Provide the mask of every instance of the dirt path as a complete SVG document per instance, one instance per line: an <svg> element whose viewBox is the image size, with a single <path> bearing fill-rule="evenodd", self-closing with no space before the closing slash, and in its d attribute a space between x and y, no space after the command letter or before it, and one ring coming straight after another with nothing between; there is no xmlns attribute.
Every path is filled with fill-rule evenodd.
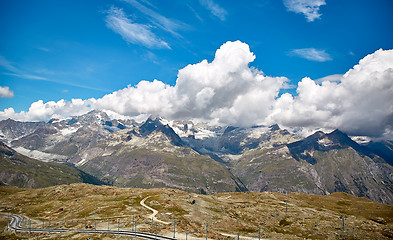
<svg viewBox="0 0 393 240"><path fill-rule="evenodd" d="M149 196L147 197L142 200L141 200L140 204L144 207L148 209L153 212L152 214L147 217L150 219L154 218L153 219L153 220L160 223L169 225L170 224L169 222L165 222L160 220L155 217L158 213L158 211L150 207L145 204L145 200L146 200L152 196Z"/></svg>

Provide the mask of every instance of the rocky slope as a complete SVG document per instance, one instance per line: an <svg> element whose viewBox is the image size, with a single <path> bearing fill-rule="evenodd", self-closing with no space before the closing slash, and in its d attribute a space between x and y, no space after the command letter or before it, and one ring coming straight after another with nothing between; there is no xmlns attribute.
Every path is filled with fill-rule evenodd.
<svg viewBox="0 0 393 240"><path fill-rule="evenodd" d="M359 145L342 132L337 130L329 134L318 132L302 140L270 149L259 149L243 154L239 161L233 166L233 173L238 176L245 183L249 190L258 191L299 192L326 194L337 192L346 192L358 196L366 197L384 203L393 204L393 167L368 149Z"/></svg>
<svg viewBox="0 0 393 240"><path fill-rule="evenodd" d="M149 118L144 124L137 128L121 130L113 134L105 141L99 143L93 147L82 151L70 161L80 168L93 175L116 186L131 186L148 188L157 187L167 187L176 188L191 192L212 193L223 191L244 191L245 187L226 167L207 156L204 156L187 147L183 147L181 140L177 134L167 125L165 126L156 119Z"/></svg>
<svg viewBox="0 0 393 240"><path fill-rule="evenodd" d="M141 123L130 120L111 120L104 112L93 111L86 114L62 120L53 119L47 123L24 123L8 120L0 122L2 133L7 132L7 138L18 152L45 161L58 161L72 164L110 184L125 187L134 186L147 188L156 187L170 187L192 192L246 191L246 189L256 191L299 192L325 194L340 191L370 198L376 201L393 204L392 161L392 142L367 142L360 145L338 130L328 134L318 132L304 139L277 126L256 126L248 128L213 126L201 123L195 124L189 121L169 121L159 117L151 117ZM23 131L18 131L16 126L25 126Z"/></svg>
<svg viewBox="0 0 393 240"><path fill-rule="evenodd" d="M135 121L111 120L104 112L92 111L84 115L62 120L53 119L36 129L32 132L12 141L11 144L14 149L26 155L45 161L58 161L65 162L77 154L79 150L95 146L99 141L104 140L112 133L119 130L134 126Z"/></svg>
<svg viewBox="0 0 393 240"><path fill-rule="evenodd" d="M45 126L45 122L21 122L10 119L6 120L0 121L0 140L7 143L20 137L25 136L33 132L38 128Z"/></svg>
<svg viewBox="0 0 393 240"><path fill-rule="evenodd" d="M101 184L103 183L91 175L84 173L84 172L73 167L58 163L45 163L22 155L16 152L0 141L0 181L1 185L9 185L23 187L38 188L61 184L66 184L82 182L96 184Z"/></svg>
<svg viewBox="0 0 393 240"><path fill-rule="evenodd" d="M386 141L376 142L372 141L365 144L366 149L367 148L377 155L384 159L385 161L391 165L393 165L393 141Z"/></svg>

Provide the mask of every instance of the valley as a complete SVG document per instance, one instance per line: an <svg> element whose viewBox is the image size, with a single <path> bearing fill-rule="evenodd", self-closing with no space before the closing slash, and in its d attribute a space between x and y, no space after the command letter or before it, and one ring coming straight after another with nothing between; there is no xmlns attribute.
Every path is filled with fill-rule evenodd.
<svg viewBox="0 0 393 240"><path fill-rule="evenodd" d="M25 189L14 187L0 187L0 209L3 214L12 213L22 215L31 220L32 228L41 228L44 220L45 227L82 229L86 226L90 229L94 229L95 223L98 230L107 230L109 221L109 228L115 232L119 226L120 231L130 231L133 226L133 218L137 223L137 230L141 232L151 232L151 217L152 211L147 206L157 211L154 220L154 230L156 222L159 235L173 237L173 222L176 221L176 238L184 239L187 230L189 239L206 239L206 224L208 224L208 239L232 239L239 234L241 239L251 238L258 239L258 232L260 227L262 239L341 239L342 229L342 221L341 216L346 216L345 223L345 239L389 239L393 237L393 207L343 193L334 193L326 196L300 193L249 192L247 193L233 192L204 195L164 188L143 189L137 188L120 188L108 186L97 186L79 183L38 189ZM32 239L80 239L84 238L103 239L111 239L115 237L108 234L94 234L68 232L56 234L31 234ZM17 233L16 235L4 229L7 219L1 216L2 232L0 236L20 238L28 237L28 233ZM129 239L129 237L119 237L115 239Z"/></svg>

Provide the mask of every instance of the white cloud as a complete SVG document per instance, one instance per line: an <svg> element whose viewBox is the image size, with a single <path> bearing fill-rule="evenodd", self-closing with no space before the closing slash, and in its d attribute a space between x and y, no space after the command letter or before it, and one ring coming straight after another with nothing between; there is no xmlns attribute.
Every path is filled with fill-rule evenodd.
<svg viewBox="0 0 393 240"><path fill-rule="evenodd" d="M216 52L214 60L210 63L205 60L199 63L193 65L189 65L179 71L175 88L178 100L177 102L176 111L172 116L176 118L200 118L224 124L243 125L256 124L267 116L268 109L273 103L278 94L281 87L288 80L285 78L274 78L264 76L262 72L249 67L249 63L255 60L255 56L250 50L248 45L239 41L224 43Z"/></svg>
<svg viewBox="0 0 393 240"><path fill-rule="evenodd" d="M108 28L121 35L124 40L130 43L134 44L138 44L152 49L157 48L165 48L170 49L170 46L164 41L160 39L150 30L152 28L148 25L133 23L125 14L123 9L117 8L112 6L108 13L108 14L105 20Z"/></svg>
<svg viewBox="0 0 393 240"><path fill-rule="evenodd" d="M5 87L0 86L0 98L10 98L14 97L14 95L13 91L10 90L8 86L3 86Z"/></svg>
<svg viewBox="0 0 393 240"><path fill-rule="evenodd" d="M293 55L312 61L324 62L327 61L332 60L331 56L324 50L320 50L313 48L304 48L300 49L294 49L291 51L290 51L289 55Z"/></svg>
<svg viewBox="0 0 393 240"><path fill-rule="evenodd" d="M4 68L5 69L10 72L4 72L0 74L10 76L26 79L42 81L51 82L60 84L65 85L82 88L94 90L104 92L108 92L107 90L83 85L76 83L71 82L73 81L63 81L52 78L45 77L40 75L33 74L24 70L22 70L18 67L15 67L14 64L9 61L3 56L0 55L0 67ZM43 71L42 69L34 72L44 73L52 75L56 75L52 72L47 70Z"/></svg>
<svg viewBox="0 0 393 240"><path fill-rule="evenodd" d="M203 18L202 18L194 8L188 4L186 5L190 10L200 22L204 22Z"/></svg>
<svg viewBox="0 0 393 240"><path fill-rule="evenodd" d="M340 78L339 82L323 81L321 85L306 77L299 83L297 88L298 96L293 96L289 94L282 95L276 102L274 109L274 113L269 116L272 122L277 122L290 127L320 128L333 129L338 128L352 135L363 135L375 137L380 136L393 137L393 50L379 50L374 53L369 55L364 58L355 66Z"/></svg>
<svg viewBox="0 0 393 240"><path fill-rule="evenodd" d="M25 79L40 80L45 80L43 81L49 80L46 77L38 76L37 75L21 73L22 74L14 73L3 73L3 75L5 75L17 77Z"/></svg>
<svg viewBox="0 0 393 240"><path fill-rule="evenodd" d="M4 68L9 71L14 72L19 72L19 71L15 66L14 68L13 64L8 61L5 57L0 55L0 66Z"/></svg>
<svg viewBox="0 0 393 240"><path fill-rule="evenodd" d="M37 47L37 49L42 51L45 52L49 52L52 51L48 48L42 47Z"/></svg>
<svg viewBox="0 0 393 240"><path fill-rule="evenodd" d="M3 56L0 55L0 67L4 68L5 69L10 72L5 72L1 74L6 75L13 76L25 79L40 80L48 80L47 78L29 73L27 73L14 66L14 64L9 61Z"/></svg>
<svg viewBox="0 0 393 240"><path fill-rule="evenodd" d="M105 109L113 111L123 115L135 116L146 113L163 115L168 116L170 115L173 103L176 99L174 96L174 88L158 80L154 80L153 82L143 81L139 82L135 87L129 85L125 88L106 95L102 98L97 100L96 108Z"/></svg>
<svg viewBox="0 0 393 240"><path fill-rule="evenodd" d="M5 111L0 111L0 119L4 119L11 118L16 120L27 121L46 121L52 118L65 118L71 116L78 115L86 113L91 110L96 101L94 98L85 100L79 99L73 99L70 101L63 100L63 99L56 102L50 101L45 103L41 100L32 103L28 111L27 112L23 111L16 113L13 108L9 108L4 110Z"/></svg>
<svg viewBox="0 0 393 240"><path fill-rule="evenodd" d="M334 75L330 75L314 80L316 83L320 84L326 81L331 82L340 82L343 76L343 74L332 74Z"/></svg>
<svg viewBox="0 0 393 240"><path fill-rule="evenodd" d="M215 16L221 20L221 21L225 21L228 14L228 12L223 8L212 0L199 0L199 1L201 4L203 6L208 10Z"/></svg>
<svg viewBox="0 0 393 240"><path fill-rule="evenodd" d="M319 19L321 15L319 11L320 6L326 5L326 4L325 0L284 0L284 4L288 11L294 12L296 13L300 13L304 14L307 20L307 21L311 22L315 20L315 19Z"/></svg>
<svg viewBox="0 0 393 240"><path fill-rule="evenodd" d="M177 20L170 19L143 5L138 2L139 1L133 0L122 0L130 4L137 9L149 17L152 23L163 30L168 32L172 34L177 37L181 37L181 36L177 31L180 29L188 28L190 27L186 24ZM146 3L151 6L153 6L147 1L143 1Z"/></svg>
<svg viewBox="0 0 393 240"><path fill-rule="evenodd" d="M130 86L106 95L99 99L89 99L81 106L74 106L75 103L62 100L57 102L44 103L40 101L33 103L28 112L14 113L12 108L0 113L0 119L10 117L29 120L48 120L55 115L65 117L89 110L88 105L96 109L107 110L128 116L137 116L143 114L156 114L175 119L197 119L224 124L245 125L260 123L267 115L272 107L277 96L287 79L283 78L276 78L264 76L262 72L249 67L249 63L254 61L255 57L247 44L238 41L224 43L216 52L215 59L211 62L204 60L198 63L189 65L179 71L175 86L171 86L157 80L151 82L141 81L135 86Z"/></svg>
<svg viewBox="0 0 393 240"><path fill-rule="evenodd" d="M17 113L11 108L0 111L0 119L12 118L22 120L47 120L53 117L66 117L83 113L95 109L105 110L113 116L123 115L129 117L145 116L149 114L159 115L172 119L207 121L213 123L240 126L251 126L257 124L270 124L277 123L286 128L297 129L310 133L316 129L332 130L338 128L352 135L362 135L374 137L383 137L393 139L393 50L379 50L367 56L344 75L332 75L315 81L307 77L298 83L295 96L288 93L278 96L279 92L287 86L288 79L284 77L269 77L249 65L255 58L248 45L239 41L225 43L218 49L212 62L205 60L195 64L190 64L179 71L175 86L171 86L158 80L140 82L135 86L129 86L98 99L46 102L38 101L32 104L29 111Z"/></svg>
<svg viewBox="0 0 393 240"><path fill-rule="evenodd" d="M141 55L144 60L150 62L154 63L155 64L159 64L158 58L156 54L155 54L150 51L146 51L145 53Z"/></svg>

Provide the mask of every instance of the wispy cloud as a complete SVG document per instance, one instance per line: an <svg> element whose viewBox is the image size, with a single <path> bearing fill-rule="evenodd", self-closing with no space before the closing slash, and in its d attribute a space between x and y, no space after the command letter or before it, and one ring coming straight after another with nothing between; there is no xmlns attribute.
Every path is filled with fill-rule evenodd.
<svg viewBox="0 0 393 240"><path fill-rule="evenodd" d="M316 19L320 18L322 14L320 12L319 14L320 6L325 5L327 5L326 4L325 0L284 0L284 4L288 11L294 12L296 13L300 13L304 14L308 22L312 22Z"/></svg>
<svg viewBox="0 0 393 240"><path fill-rule="evenodd" d="M31 74L19 73L1 73L4 75L13 76L25 79L40 80L48 80L48 78L44 77Z"/></svg>
<svg viewBox="0 0 393 240"><path fill-rule="evenodd" d="M48 48L42 47L37 47L37 49L42 51L45 52L49 52L52 51Z"/></svg>
<svg viewBox="0 0 393 240"><path fill-rule="evenodd" d="M9 71L14 72L18 72L19 70L10 63L5 57L0 55L0 67L2 67Z"/></svg>
<svg viewBox="0 0 393 240"><path fill-rule="evenodd" d="M13 91L10 90L8 86L3 86L5 87L0 86L0 98L10 98L14 97L14 95Z"/></svg>
<svg viewBox="0 0 393 240"><path fill-rule="evenodd" d="M1 73L4 75L14 76L26 79L41 80L47 80L45 77L39 76L32 74L26 73L13 65L10 61L8 61L5 57L0 55L0 67L2 67L8 71L10 72Z"/></svg>
<svg viewBox="0 0 393 240"><path fill-rule="evenodd" d="M320 84L327 81L328 82L341 82L342 77L343 79L343 74L332 74L334 75L330 75L314 80L316 83Z"/></svg>
<svg viewBox="0 0 393 240"><path fill-rule="evenodd" d="M116 33L120 34L123 38L126 41L133 44L137 44L142 45L148 48L154 49L155 48L165 48L170 49L170 46L164 41L158 38L150 29L151 27L148 25L133 23L124 13L123 9L112 6L108 13L108 14L105 20L108 28L109 28Z"/></svg>
<svg viewBox="0 0 393 240"><path fill-rule="evenodd" d="M228 14L228 12L227 11L212 0L199 0L200 4L206 8L208 10L215 16L219 18L221 21L225 21Z"/></svg>
<svg viewBox="0 0 393 240"><path fill-rule="evenodd" d="M156 55L150 51L145 52L147 53L142 54L142 58L146 61L151 62L155 64L159 64L157 55Z"/></svg>
<svg viewBox="0 0 393 240"><path fill-rule="evenodd" d="M78 84L71 81L65 81L57 80L54 78L50 78L38 75L32 74L24 70L22 70L15 66L3 56L0 55L0 67L4 68L5 69L10 72L4 72L0 74L10 76L26 79L35 80L56 83L64 85L76 87L93 90L104 92L108 92L109 91L105 89L101 89L89 86Z"/></svg>
<svg viewBox="0 0 393 240"><path fill-rule="evenodd" d="M204 22L203 18L202 18L194 8L188 4L186 6L193 12L195 16L199 21Z"/></svg>
<svg viewBox="0 0 393 240"><path fill-rule="evenodd" d="M295 49L289 52L289 55L293 55L312 61L324 62L327 61L332 60L332 57L324 50L320 50L313 48L303 48L301 49Z"/></svg>
<svg viewBox="0 0 393 240"><path fill-rule="evenodd" d="M128 3L137 9L141 12L149 17L151 22L156 26L167 32L168 32L177 37L183 38L182 37L177 31L181 29L191 28L188 25L180 21L176 20L170 19L151 9L143 5L139 2L135 0L123 0Z"/></svg>

